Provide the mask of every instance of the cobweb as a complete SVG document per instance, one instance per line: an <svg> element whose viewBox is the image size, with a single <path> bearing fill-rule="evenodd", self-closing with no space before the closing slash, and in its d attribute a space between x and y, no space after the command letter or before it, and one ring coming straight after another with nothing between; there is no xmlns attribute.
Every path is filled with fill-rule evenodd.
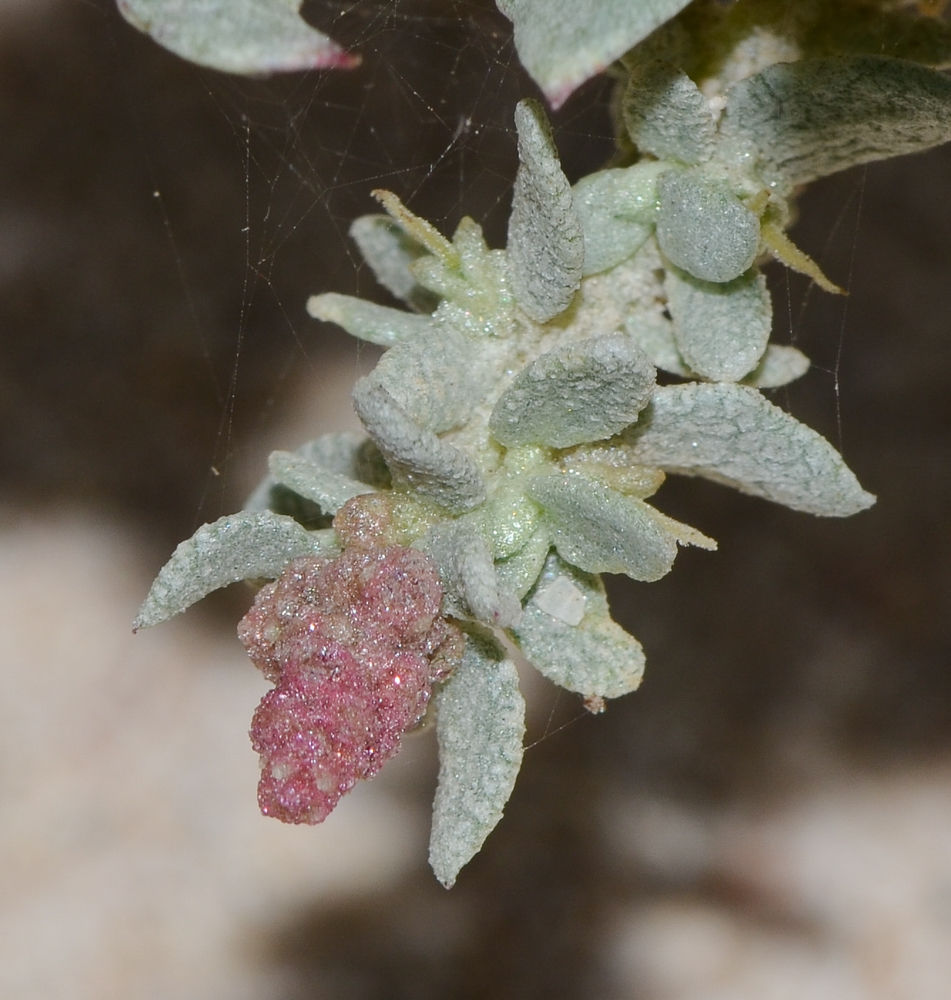
<svg viewBox="0 0 951 1000"><path fill-rule="evenodd" d="M235 449L234 416L239 407L247 332L266 299L280 315L278 335L297 347L296 358L287 362L301 372L319 373L329 334L302 313L307 294L329 290L354 292L386 302L387 293L376 287L347 233L355 217L380 209L369 193L378 187L395 191L410 208L450 234L465 214L479 220L491 245L503 246L512 183L517 165L512 113L518 98L538 93L514 56L509 22L490 3L375 0L349 5L312 0L302 9L305 18L362 57L362 65L352 72L318 72L265 81L245 81L199 71L195 74L233 139L235 160L242 172L245 197L241 222L244 262L231 372L218 388L223 414L209 466L215 479L227 469ZM611 82L602 79L588 86L555 121L568 174L578 176L604 163L613 145L606 103ZM209 484L209 502L220 507L229 491L226 481ZM190 276L182 270L183 295L194 298ZM169 241L175 243L175 221L168 219Z"/></svg>

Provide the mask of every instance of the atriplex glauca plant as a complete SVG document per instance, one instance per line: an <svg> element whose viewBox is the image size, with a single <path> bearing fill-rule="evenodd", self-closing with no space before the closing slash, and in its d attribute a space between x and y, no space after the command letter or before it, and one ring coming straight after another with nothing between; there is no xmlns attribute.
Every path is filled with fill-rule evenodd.
<svg viewBox="0 0 951 1000"><path fill-rule="evenodd" d="M786 235L791 201L804 183L850 166L938 145L951 137L951 35L943 20L887 0L735 0L497 0L514 25L518 54L554 107L589 76L607 67L617 79L614 107L618 152L610 167L568 184L541 104L523 100L514 112L519 158L506 249L489 249L476 222L466 217L449 239L386 191L373 192L385 212L356 219L350 233L379 282L408 307L396 310L328 291L309 300L309 313L387 350L376 369L354 386L353 402L367 435L331 434L270 457L269 474L242 511L204 526L178 547L151 587L135 626L157 625L219 587L245 578L264 584L238 632L253 661L274 684L254 716L250 738L262 758L261 811L289 822L320 823L358 779L370 777L398 750L402 734L434 714L441 760L429 855L436 877L449 887L503 814L521 763L524 707L510 650L514 647L545 676L582 697L591 712L638 687L645 664L641 645L610 619L600 572L653 582L669 572L680 544L715 549L715 542L649 503L668 473L705 477L808 514L843 518L874 503L830 443L770 402L762 393L804 375L810 362L794 347L771 345L772 305L759 264L774 257L833 294L841 292ZM126 17L187 58L233 72L351 66L354 58L299 19L296 0L118 0Z"/></svg>

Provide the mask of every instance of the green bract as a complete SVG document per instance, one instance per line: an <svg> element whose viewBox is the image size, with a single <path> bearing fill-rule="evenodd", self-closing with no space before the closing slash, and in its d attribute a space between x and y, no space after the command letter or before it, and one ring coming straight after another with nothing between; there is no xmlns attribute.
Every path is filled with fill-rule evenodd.
<svg viewBox="0 0 951 1000"><path fill-rule="evenodd" d="M773 311L759 263L768 252L834 288L784 234L794 186L853 164L933 145L951 137L951 82L931 68L865 51L876 32L866 6L858 3L842 55L829 50L829 25L848 17L804 0L783 36L785 3L742 0L730 8L703 3L625 57L619 112L623 127L621 164L568 185L541 105L522 101L515 114L520 159L506 249L489 249L476 222L464 218L450 240L386 192L375 192L387 212L358 219L350 231L380 283L413 312L326 292L309 300L309 312L387 350L376 370L357 383L353 401L367 436L328 435L294 452L277 452L247 511L205 526L178 548L154 584L136 624L151 625L177 613L212 589L242 578L275 578L296 555L332 553L362 540L325 526L338 509L362 495L388 513L388 541L427 552L440 572L443 615L462 625L466 651L435 697L441 763L430 857L438 878L448 886L498 822L522 758L523 706L506 641L554 682L585 697L591 710L638 687L645 662L640 644L612 621L598 572L612 572L651 582L669 572L680 544L716 548L705 535L664 515L648 501L668 473L701 476L800 511L833 518L858 513L874 502L829 442L761 395L804 374L810 363L796 348L768 343ZM601 64L617 57L684 3L499 1L515 22L518 49L549 95L560 98ZM951 53L946 31L935 27L901 52L926 51L935 62Z"/></svg>

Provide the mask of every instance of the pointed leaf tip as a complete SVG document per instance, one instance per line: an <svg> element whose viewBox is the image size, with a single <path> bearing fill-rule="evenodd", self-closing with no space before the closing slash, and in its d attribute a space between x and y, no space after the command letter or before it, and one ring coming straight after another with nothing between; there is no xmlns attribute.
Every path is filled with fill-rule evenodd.
<svg viewBox="0 0 951 1000"><path fill-rule="evenodd" d="M525 704L519 689L517 669L492 638L467 634L463 660L435 697L440 764L438 783L434 804L429 860L436 877L447 889L453 885L460 870L477 852L501 818L520 769L523 752Z"/></svg>
<svg viewBox="0 0 951 1000"><path fill-rule="evenodd" d="M508 251L515 296L522 309L536 322L545 322L564 310L570 303L581 282L584 257L584 239L581 222L573 206L571 188L561 168L550 127L542 107L536 101L524 100L517 105L515 116L520 164L513 192L513 202L508 231Z"/></svg>
<svg viewBox="0 0 951 1000"><path fill-rule="evenodd" d="M737 83L730 91L720 128L721 146L733 156L753 163L765 183L778 185L784 190L859 164L929 148L951 140L951 80L944 74L912 62L879 55L812 59L774 65Z"/></svg>
<svg viewBox="0 0 951 1000"><path fill-rule="evenodd" d="M821 516L846 517L873 505L876 497L864 491L837 451L821 435L769 402L756 389L734 384L691 384L658 388L641 421L624 433L632 448L631 460L675 472L702 476L797 510Z"/></svg>
<svg viewBox="0 0 951 1000"><path fill-rule="evenodd" d="M329 554L326 535L307 531L291 518L266 512L237 512L200 527L190 539L180 543L153 583L134 623L135 629L158 624L181 612L214 590L245 579L277 577L291 560L300 556Z"/></svg>
<svg viewBox="0 0 951 1000"><path fill-rule="evenodd" d="M686 6L690 0L496 0L500 11L513 22L515 45L522 63L541 88L554 108L559 107L585 81L600 72Z"/></svg>
<svg viewBox="0 0 951 1000"><path fill-rule="evenodd" d="M119 11L128 22L174 53L192 62L225 72L252 75L329 68L350 69L360 64L359 57L350 55L324 34L310 27L298 14L302 0L183 0L118 0Z"/></svg>

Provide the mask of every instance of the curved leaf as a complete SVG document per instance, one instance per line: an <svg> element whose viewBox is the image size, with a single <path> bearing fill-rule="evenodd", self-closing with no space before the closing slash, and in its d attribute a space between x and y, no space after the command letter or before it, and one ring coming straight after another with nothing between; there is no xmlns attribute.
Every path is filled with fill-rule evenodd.
<svg viewBox="0 0 951 1000"><path fill-rule="evenodd" d="M390 347L404 340L410 340L425 333L431 325L430 317L378 305L352 296L335 293L326 293L309 297L306 307L309 315L318 320L335 323L352 336L383 347Z"/></svg>
<svg viewBox="0 0 951 1000"><path fill-rule="evenodd" d="M454 617L472 617L491 626L507 627L516 623L521 614L521 605L517 596L502 585L496 573L488 543L466 518L441 523L433 528L415 546L429 555L437 565L444 590L444 611Z"/></svg>
<svg viewBox="0 0 951 1000"><path fill-rule="evenodd" d="M571 188L561 168L548 121L541 106L536 101L524 100L518 103L515 114L520 165L515 181L507 244L514 292L519 305L534 320L545 323L567 307L580 285L584 255L584 240L580 221L573 208Z"/></svg>
<svg viewBox="0 0 951 1000"><path fill-rule="evenodd" d="M600 72L686 6L689 0L497 0L498 8L514 23L516 48L523 64L554 107L558 108L581 83Z"/></svg>
<svg viewBox="0 0 951 1000"><path fill-rule="evenodd" d="M721 283L702 281L673 267L666 271L665 288L679 354L690 368L700 376L716 381L736 381L754 369L765 352L772 326L772 305L764 276L754 269L728 282Z"/></svg>
<svg viewBox="0 0 951 1000"><path fill-rule="evenodd" d="M535 584L544 565L552 544L550 533L546 525L537 530L520 550L508 557L497 562L495 566L496 574L501 588L516 595L521 600Z"/></svg>
<svg viewBox="0 0 951 1000"><path fill-rule="evenodd" d="M419 426L404 412L389 392L370 377L358 380L353 392L353 403L357 414L385 458L393 473L419 493L455 513L461 513L481 503L486 497L485 485L478 467L464 451L439 438L432 432Z"/></svg>
<svg viewBox="0 0 951 1000"><path fill-rule="evenodd" d="M599 273L622 262L636 253L652 232L657 199L656 182L658 175L669 168L666 163L643 161L630 167L602 170L582 178L573 188L573 203L582 225L584 236L584 257L583 272L585 276Z"/></svg>
<svg viewBox="0 0 951 1000"><path fill-rule="evenodd" d="M179 544L154 581L134 623L134 629L152 626L171 618L213 591L243 579L277 578L292 559L307 555L337 554L332 532L308 532L290 517L264 512L242 512L223 517L199 528L191 538Z"/></svg>
<svg viewBox="0 0 951 1000"><path fill-rule="evenodd" d="M309 26L298 14L302 0L118 0L118 8L127 21L166 48L195 63L230 73L254 75L325 68L352 68L360 63L359 58L349 55L327 36Z"/></svg>
<svg viewBox="0 0 951 1000"><path fill-rule="evenodd" d="M471 338L460 332L445 314L448 308L444 304L434 320L424 319L425 327L419 329L414 337L396 345L381 358L370 378L383 387L396 399L407 415L420 425L438 434L463 424L482 401L492 382L494 373L486 363L486 351L480 351Z"/></svg>
<svg viewBox="0 0 951 1000"><path fill-rule="evenodd" d="M611 619L603 584L598 577L584 573L551 554L533 593L525 606L521 620L512 632L524 654L542 674L560 686L588 697L615 698L634 690L640 685L644 670L645 658L641 644Z"/></svg>
<svg viewBox="0 0 951 1000"><path fill-rule="evenodd" d="M685 164L698 164L709 158L714 148L716 128L708 103L696 85L683 71L661 61L653 61L637 63L631 71L622 102L622 112L625 125L631 138L641 151L650 153L662 160L675 160Z"/></svg>
<svg viewBox="0 0 951 1000"><path fill-rule="evenodd" d="M274 451L269 457L269 470L274 482L286 487L301 496L316 503L324 514L333 514L351 498L375 492L374 488L350 478L328 470L296 454L284 451Z"/></svg>
<svg viewBox="0 0 951 1000"><path fill-rule="evenodd" d="M438 297L419 283L409 266L429 253L424 246L407 235L403 228L388 215L370 214L358 218L352 223L349 231L364 259L373 272L377 281L393 295L406 303L418 313L431 313L438 303Z"/></svg>
<svg viewBox="0 0 951 1000"><path fill-rule="evenodd" d="M489 425L492 433L506 448L535 443L561 448L611 437L636 420L639 412L649 401L655 381L655 370L649 359L630 336L624 333L613 333L563 345L546 353L522 370L502 395L493 411Z"/></svg>
<svg viewBox="0 0 951 1000"><path fill-rule="evenodd" d="M795 347L784 345L769 345L762 359L755 369L742 380L744 384L760 389L779 388L804 375L810 366L809 358Z"/></svg>
<svg viewBox="0 0 951 1000"><path fill-rule="evenodd" d="M652 513L650 507L641 500L625 496L580 475L536 477L529 482L528 492L544 509L558 553L570 563L590 573L608 572L625 574L636 580L655 581L670 571L677 549L675 538Z"/></svg>
<svg viewBox="0 0 951 1000"><path fill-rule="evenodd" d="M849 516L870 506L876 498L863 490L836 450L820 435L775 406L754 389L738 384L691 384L659 388L639 422L624 435L632 447L632 460L680 473L703 476L791 508L823 516Z"/></svg>
<svg viewBox="0 0 951 1000"><path fill-rule="evenodd" d="M931 148L951 139L951 80L944 74L911 62L879 56L810 59L773 65L730 89L720 131L725 153L756 168L765 183L789 188L861 163Z"/></svg>
<svg viewBox="0 0 951 1000"><path fill-rule="evenodd" d="M477 853L498 822L515 785L523 754L525 704L519 690L517 670L494 640L467 634L463 659L435 698L440 765L428 859L437 878L446 888L452 887L461 868Z"/></svg>

